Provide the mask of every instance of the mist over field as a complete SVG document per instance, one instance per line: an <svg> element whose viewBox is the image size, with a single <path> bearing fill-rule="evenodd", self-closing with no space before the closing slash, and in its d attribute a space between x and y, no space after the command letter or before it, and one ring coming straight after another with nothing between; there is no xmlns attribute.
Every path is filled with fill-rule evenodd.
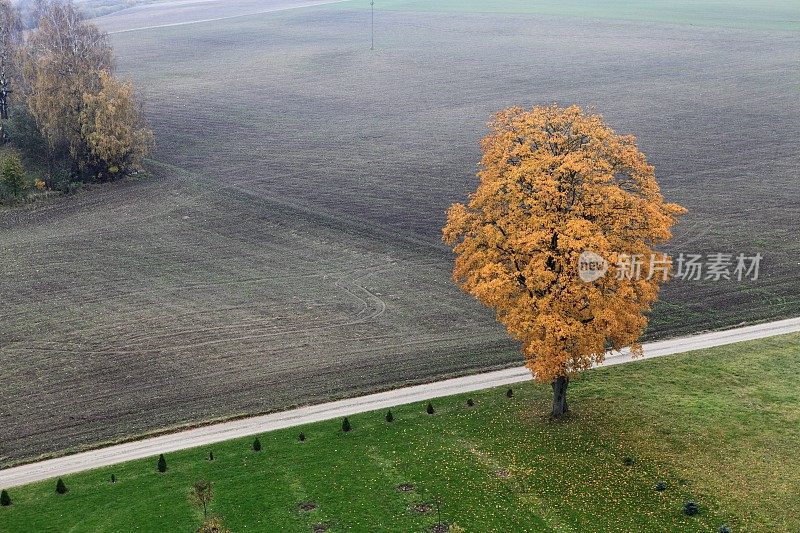
<svg viewBox="0 0 800 533"><path fill-rule="evenodd" d="M368 2L353 1L317 6L294 0L141 4L95 19L112 37L119 74L134 81L158 143L146 167L151 175L114 183L94 192L0 213L0 368L0 465L42 454L185 424L264 411L522 362L518 349L492 315L451 283L452 254L439 240L446 209L475 189L480 140L492 113L510 105L575 104L599 111L618 133L633 133L654 167L665 197L688 208L667 250L671 253L764 254L757 282L670 282L652 315L647 338L661 338L796 315L800 309L800 214L797 143L799 133L797 5L770 1L771 10L741 7L741 3L682 3L664 11L659 4L610 2L601 17L587 2L477 3L376 2L375 50L371 52Z"/></svg>

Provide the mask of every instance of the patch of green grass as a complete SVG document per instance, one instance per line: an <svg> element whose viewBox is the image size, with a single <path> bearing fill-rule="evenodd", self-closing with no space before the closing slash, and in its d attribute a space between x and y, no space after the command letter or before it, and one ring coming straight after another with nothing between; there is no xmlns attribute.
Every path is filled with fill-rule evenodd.
<svg viewBox="0 0 800 533"><path fill-rule="evenodd" d="M384 0L376 2L376 8L383 10L402 10L424 12L513 13L603 19L612 19L641 22L754 29L761 30L786 30L797 31L800 27L800 4L792 0L768 0L756 2L743 2L738 0L609 0L601 2L589 0L406 0ZM337 7L368 7L369 2L362 0L354 0L341 4L333 4Z"/></svg>
<svg viewBox="0 0 800 533"><path fill-rule="evenodd" d="M416 503L440 503L443 520L456 523L471 531L713 531L724 522L741 531L796 531L800 526L800 460L795 448L800 439L799 334L588 372L570 386L572 415L564 422L551 422L545 415L550 397L548 386L527 384L514 387L514 398L507 398L503 388L433 400L435 415L427 415L424 402L393 409L394 423L385 423L383 411L351 416L353 431L342 434L340 419L260 435L263 451L253 452L251 437L167 455L168 469L164 475L156 473L156 457L65 477L69 492L59 497L53 480L11 490L13 506L0 509L0 531L189 531L198 526L201 515L188 503L189 486L201 478L216 484L212 512L221 516L233 531L309 531L314 524L327 523L333 531L426 531L437 521L435 510L420 514L409 509ZM701 505L700 515L688 518L681 513L683 503L691 498ZM313 502L318 508L307 512L299 509L301 502ZM653 488L660 479L667 483L663 493ZM413 491L398 491L398 485L412 483ZM472 409L465 406L468 397L476 400ZM296 436L302 431L308 440L300 442ZM212 449L215 461L206 460Z"/></svg>

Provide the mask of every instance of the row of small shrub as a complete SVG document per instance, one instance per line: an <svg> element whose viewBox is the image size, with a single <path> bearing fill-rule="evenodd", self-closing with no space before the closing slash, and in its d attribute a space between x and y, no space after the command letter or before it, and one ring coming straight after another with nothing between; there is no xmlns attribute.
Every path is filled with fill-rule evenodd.
<svg viewBox="0 0 800 533"><path fill-rule="evenodd" d="M165 473L167 470L167 463L164 454L160 454L156 464L156 468L159 473ZM0 505L5 506L11 505L11 500L7 490L3 490L0 494ZM353 428L349 418L345 417L342 421L341 430L346 433L352 432ZM56 485L56 492L59 494L65 494L68 490L63 480L59 478ZM262 451L262 444L257 436L251 446L253 451L258 452ZM388 424L394 422L394 416L391 410L388 410L384 417L385 420ZM435 414L435 409L432 402L428 402L425 409L427 414L431 415ZM466 402L466 407L473 407L475 404L473 399L469 398ZM302 442L306 440L305 432L301 432L298 436L298 440ZM513 389L508 389L506 393L506 397L513 398ZM214 461L213 451L209 451L208 461ZM111 476L111 482L116 484L116 477L113 473Z"/></svg>
<svg viewBox="0 0 800 533"><path fill-rule="evenodd" d="M688 516L693 516L699 513L700 509L698 504L694 500L689 500L682 506L682 512ZM167 470L167 463L164 455L160 454L156 466L158 472L164 474ZM341 432L348 433L352 431L353 427L348 417L344 417L341 424ZM0 505L7 506L11 504L10 496L4 489L0 495ZM58 478L56 491L59 495L66 493L67 489L62 479ZM250 448L255 452L261 452L262 446L260 439L255 437ZM667 489L666 481L658 481L654 486L655 491L662 492ZM425 408L426 414L433 415L436 411L432 402L428 402ZM388 410L384 416L386 423L392 423L395 419L392 411ZM623 461L624 466L634 466L635 460L630 456L626 456ZM731 533L730 526L723 525L718 529L718 533ZM468 407L474 407L475 403L472 398L468 398L464 404ZM509 388L504 395L510 399L514 396L513 389ZM298 436L299 442L304 442L307 436L302 431ZM209 451L208 461L214 461L213 451ZM112 484L116 482L116 477L112 473L111 480Z"/></svg>

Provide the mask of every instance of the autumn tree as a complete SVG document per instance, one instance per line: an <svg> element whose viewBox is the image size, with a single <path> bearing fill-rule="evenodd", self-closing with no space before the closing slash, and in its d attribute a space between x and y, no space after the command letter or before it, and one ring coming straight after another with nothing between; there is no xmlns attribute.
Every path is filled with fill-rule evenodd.
<svg viewBox="0 0 800 533"><path fill-rule="evenodd" d="M22 60L27 105L40 130L53 151L65 150L70 156L77 172L89 154L89 148L82 134L81 116L85 94L97 94L100 89L100 72L112 70L113 63L112 51L105 34L92 24L86 23L73 3L54 0L44 0L38 8L38 25L28 36Z"/></svg>
<svg viewBox="0 0 800 533"><path fill-rule="evenodd" d="M83 20L79 11L70 0L40 0L37 11L38 23L27 39L21 59L26 105L42 135L47 141L52 159L64 153L71 163L72 173L76 178L106 180L120 176L138 167L152 145L152 134L144 124L140 108L135 100L132 86L113 78L113 54L106 35L97 26Z"/></svg>
<svg viewBox="0 0 800 533"><path fill-rule="evenodd" d="M566 393L570 377L603 361L607 352L631 345L634 355L642 352L637 342L647 324L647 315L667 274L634 276L624 270L625 258L651 258L655 246L671 238L670 230L683 208L663 201L652 167L637 147L633 136L618 136L598 115L585 113L578 107L561 108L555 105L527 110L516 107L499 112L490 124L490 133L483 139L479 185L466 204L453 204L442 236L456 254L453 278L464 290L495 311L498 319L521 344L527 366L538 381L553 384L553 417L567 413ZM579 274L579 261L583 252L591 252L608 263L608 274L586 283Z"/></svg>
<svg viewBox="0 0 800 533"><path fill-rule="evenodd" d="M97 94L85 93L83 97L83 107L80 118L81 128L81 137L85 140L87 151L84 164L96 178L103 180L108 180L140 167L143 159L149 151L153 138L152 132L144 125L140 108L135 101L132 83L118 81L107 71L100 71L100 89Z"/></svg>

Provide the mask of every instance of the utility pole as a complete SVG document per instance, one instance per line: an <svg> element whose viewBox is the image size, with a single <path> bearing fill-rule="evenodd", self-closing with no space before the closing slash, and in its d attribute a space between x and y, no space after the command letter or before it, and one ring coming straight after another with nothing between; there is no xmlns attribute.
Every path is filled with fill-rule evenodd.
<svg viewBox="0 0 800 533"><path fill-rule="evenodd" d="M371 50L374 51L374 0L370 0L371 10Z"/></svg>

